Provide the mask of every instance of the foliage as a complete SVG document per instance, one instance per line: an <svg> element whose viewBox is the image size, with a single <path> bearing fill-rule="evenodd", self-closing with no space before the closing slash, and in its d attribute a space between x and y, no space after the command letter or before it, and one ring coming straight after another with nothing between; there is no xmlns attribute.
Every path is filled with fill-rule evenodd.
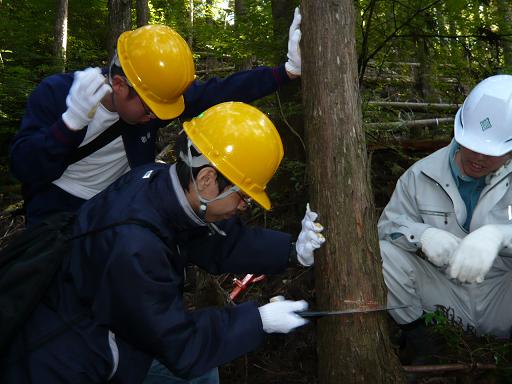
<svg viewBox="0 0 512 384"><path fill-rule="evenodd" d="M464 327L460 318L456 317L452 309L439 306L434 312L430 312L423 315L426 325L432 326L434 331L441 336L447 345L447 352L443 359L449 362L455 362L464 363L473 368L478 363L496 364L497 370L496 375L503 379L512 380L512 371L510 371L510 365L512 361L512 342L508 339L499 339L493 336L485 335L477 335L475 329L470 326Z"/></svg>

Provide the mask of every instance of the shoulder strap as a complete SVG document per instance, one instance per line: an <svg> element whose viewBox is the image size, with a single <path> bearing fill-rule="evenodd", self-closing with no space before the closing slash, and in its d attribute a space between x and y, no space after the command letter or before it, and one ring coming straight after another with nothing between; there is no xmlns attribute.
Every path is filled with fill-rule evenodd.
<svg viewBox="0 0 512 384"><path fill-rule="evenodd" d="M93 140L85 145L76 149L65 161L66 167L81 160L104 147L121 135L122 132L123 122L119 120L108 128ZM26 206L32 197L36 194L39 189L33 189L28 187L24 183L22 186L22 194L25 202L23 208L19 211L23 213L26 209Z"/></svg>
<svg viewBox="0 0 512 384"><path fill-rule="evenodd" d="M107 145L121 135L121 130L123 123L121 119L115 123L104 131L98 136L93 140L87 144L80 147L75 151L71 155L66 161L66 165L68 166L77 162L81 160Z"/></svg>

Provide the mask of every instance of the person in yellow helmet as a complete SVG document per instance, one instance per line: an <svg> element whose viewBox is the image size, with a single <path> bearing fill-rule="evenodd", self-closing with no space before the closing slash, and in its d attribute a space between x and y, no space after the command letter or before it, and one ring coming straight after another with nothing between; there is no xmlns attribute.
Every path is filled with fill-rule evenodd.
<svg viewBox="0 0 512 384"><path fill-rule="evenodd" d="M235 306L188 311L183 302L184 267L191 262L213 273L280 273L294 260L305 266L314 263L314 252L323 242L321 225L315 223L316 213L308 210L302 222L302 229L295 244L290 234L271 230L245 226L236 215L253 201L268 210L271 206L265 189L283 157L283 147L277 130L265 114L246 104L230 102L212 107L185 125L176 143L177 164L150 164L133 169L80 208L72 225L71 236L92 233L72 240L64 261L43 302L38 305L8 350L10 362L0 370L0 381L5 384L112 382L127 384L142 383L152 360L156 358L178 376L186 378L199 376L256 348L269 333L287 333L307 323L296 312L308 308L304 300L287 300L262 304L248 302Z"/></svg>
<svg viewBox="0 0 512 384"><path fill-rule="evenodd" d="M278 87L301 74L301 62L299 49L300 33L300 15L297 10L291 27L287 63L276 68L262 67L236 73L224 79L214 78L204 82L195 80L195 69L191 51L184 39L170 27L162 25L149 25L121 34L117 42L117 52L109 68L90 68L72 73L54 75L45 79L30 95L20 129L10 146L10 165L12 174L23 183L27 224L32 225L52 213L63 211L75 211L86 201L100 192L119 177L135 166L153 162L156 150L155 141L159 129L169 124L169 120L176 118L190 118L216 104L227 101L249 102L274 92Z"/></svg>

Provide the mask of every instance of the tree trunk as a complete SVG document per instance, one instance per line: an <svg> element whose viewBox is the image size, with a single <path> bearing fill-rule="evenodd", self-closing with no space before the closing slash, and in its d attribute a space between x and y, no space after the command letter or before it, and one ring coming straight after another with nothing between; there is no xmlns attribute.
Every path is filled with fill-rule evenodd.
<svg viewBox="0 0 512 384"><path fill-rule="evenodd" d="M54 29L54 40L53 53L58 65L63 73L66 67L67 43L67 35L68 13L68 0L56 0L56 13Z"/></svg>
<svg viewBox="0 0 512 384"><path fill-rule="evenodd" d="M137 27L140 27L148 24L149 20L149 13L148 0L136 0L136 21Z"/></svg>
<svg viewBox="0 0 512 384"><path fill-rule="evenodd" d="M188 36L187 40L190 47L192 50L193 44L193 39L194 33L193 35L194 25L194 0L190 0L188 1L189 19L189 27Z"/></svg>
<svg viewBox="0 0 512 384"><path fill-rule="evenodd" d="M247 0L234 0L234 22L235 20L234 26L235 30L239 35L240 26L244 25L244 24L247 19ZM252 56L243 57L238 66L240 70L247 70L252 68L252 64L253 58Z"/></svg>
<svg viewBox="0 0 512 384"><path fill-rule="evenodd" d="M121 33L131 29L131 0L108 0L109 14L109 23L110 29L107 48L109 53L109 57L112 57L114 52L116 48L117 39Z"/></svg>
<svg viewBox="0 0 512 384"><path fill-rule="evenodd" d="M317 309L348 309L374 303L386 304L386 292L382 277L380 253L377 240L375 214L368 177L367 159L359 96L353 1L347 0L331 0L327 2L302 0L303 20L303 52L309 52L303 58L303 86L306 136L308 147L308 171L310 179L311 207L321 213L321 223L325 226L326 244L316 257L315 272ZM341 317L328 317L317 321L317 347L319 362L319 383L401 383L404 379L397 357L392 348L388 335L387 318L385 313L370 313Z"/></svg>
<svg viewBox="0 0 512 384"><path fill-rule="evenodd" d="M508 71L512 70L512 2L509 0L497 0L497 6L498 12L501 17L498 17L499 21L500 29L500 34L506 36L502 38L501 43L503 49L504 63L504 69Z"/></svg>

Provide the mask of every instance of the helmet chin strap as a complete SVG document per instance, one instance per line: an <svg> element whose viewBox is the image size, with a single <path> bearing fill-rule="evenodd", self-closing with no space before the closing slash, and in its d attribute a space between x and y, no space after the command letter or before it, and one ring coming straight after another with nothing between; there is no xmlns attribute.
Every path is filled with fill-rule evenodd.
<svg viewBox="0 0 512 384"><path fill-rule="evenodd" d="M187 156L180 151L180 158L188 165L190 172L190 176L194 187L194 191L199 202L199 208L198 215L200 219L206 222L205 218L209 203L219 200L223 199L233 193L240 191L239 187L235 186L230 187L229 189L221 193L213 199L207 199L201 196L192 170L194 168L206 165L211 165L208 159L202 154L200 156L192 157L191 148L193 144L189 138L187 144Z"/></svg>

